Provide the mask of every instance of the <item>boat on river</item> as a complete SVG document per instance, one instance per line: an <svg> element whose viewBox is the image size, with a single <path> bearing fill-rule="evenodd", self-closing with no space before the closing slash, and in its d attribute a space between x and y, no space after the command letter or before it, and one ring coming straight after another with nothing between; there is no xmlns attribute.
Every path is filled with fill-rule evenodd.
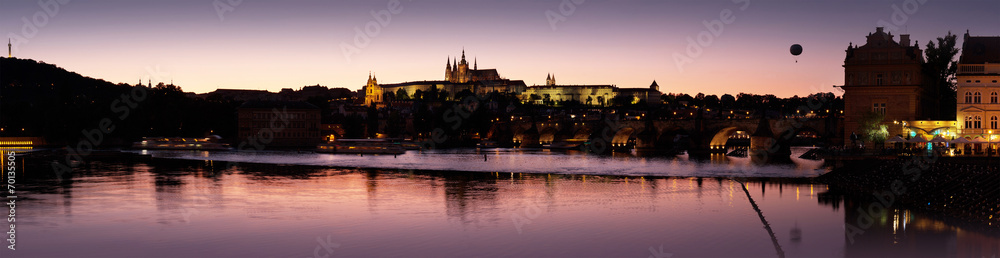
<svg viewBox="0 0 1000 258"><path fill-rule="evenodd" d="M406 150L401 144L384 139L338 139L334 141L321 144L317 146L316 152L323 153L348 154L403 154Z"/></svg>

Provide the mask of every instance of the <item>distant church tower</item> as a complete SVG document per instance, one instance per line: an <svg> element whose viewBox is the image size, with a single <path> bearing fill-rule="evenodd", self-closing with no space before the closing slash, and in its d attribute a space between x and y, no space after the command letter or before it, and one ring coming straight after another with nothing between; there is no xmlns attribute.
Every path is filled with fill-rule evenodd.
<svg viewBox="0 0 1000 258"><path fill-rule="evenodd" d="M546 85L549 86L554 86L556 85L556 81L554 75L550 74L548 74L546 81Z"/></svg>
<svg viewBox="0 0 1000 258"><path fill-rule="evenodd" d="M11 58L12 56L12 52L11 48L12 46L10 42L10 39L8 39L8 58Z"/></svg>
<svg viewBox="0 0 1000 258"><path fill-rule="evenodd" d="M457 82L460 83L465 83L469 81L469 69L464 49L463 48L461 61L459 63L457 68L458 72L458 78Z"/></svg>
<svg viewBox="0 0 1000 258"><path fill-rule="evenodd" d="M382 103L382 98L383 92L382 87L379 86L377 82L377 78L370 74L367 82L365 88L364 86L365 92L365 100L364 104L367 106L377 103Z"/></svg>
<svg viewBox="0 0 1000 258"><path fill-rule="evenodd" d="M452 81L453 79L453 70L452 68L450 56L449 56L446 62L445 80L448 81Z"/></svg>
<svg viewBox="0 0 1000 258"><path fill-rule="evenodd" d="M464 49L463 49L461 58L460 62L457 57L455 60L451 60L449 57L446 63L445 80L454 83L466 83L472 80L472 74L470 71L466 58ZM477 69L477 64L474 64L474 70Z"/></svg>

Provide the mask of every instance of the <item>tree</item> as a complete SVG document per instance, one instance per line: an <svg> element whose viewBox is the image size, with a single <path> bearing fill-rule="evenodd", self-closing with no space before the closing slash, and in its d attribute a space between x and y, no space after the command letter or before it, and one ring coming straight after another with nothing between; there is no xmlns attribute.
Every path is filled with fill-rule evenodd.
<svg viewBox="0 0 1000 258"><path fill-rule="evenodd" d="M542 100L542 97L536 94L530 94L529 99L531 104L535 104L540 100Z"/></svg>
<svg viewBox="0 0 1000 258"><path fill-rule="evenodd" d="M447 101L449 96L449 92L444 90L443 90L439 92L437 97L437 101Z"/></svg>
<svg viewBox="0 0 1000 258"><path fill-rule="evenodd" d="M422 90L416 89L412 98L415 100L423 100L424 98L424 94Z"/></svg>
<svg viewBox="0 0 1000 258"><path fill-rule="evenodd" d="M410 98L404 88L400 88L396 91L395 95L396 99L401 100L409 100Z"/></svg>
<svg viewBox="0 0 1000 258"><path fill-rule="evenodd" d="M723 108L732 108L736 105L736 101L735 97L729 94L725 94L720 98L720 102Z"/></svg>
<svg viewBox="0 0 1000 258"><path fill-rule="evenodd" d="M612 105L619 106L623 106L630 105L635 101L635 97L633 95L629 94L619 94L614 97L611 99Z"/></svg>
<svg viewBox="0 0 1000 258"><path fill-rule="evenodd" d="M887 139L889 134L886 125L882 124L884 118L884 114L878 112L870 111L864 114L860 122L863 140L866 142L878 144L883 144Z"/></svg>
<svg viewBox="0 0 1000 258"><path fill-rule="evenodd" d="M718 108L720 103L720 99L715 95L709 95L704 97L704 103L705 107L712 108Z"/></svg>
<svg viewBox="0 0 1000 258"><path fill-rule="evenodd" d="M926 57L926 61L923 66L923 73L929 81L930 91L933 100L937 100L937 103L932 103L924 108L930 112L932 119L943 120L955 120L957 101L955 75L957 71L957 63L954 59L959 50L956 46L956 36L949 31L946 36L937 38L937 44L933 41L929 42L925 51Z"/></svg>

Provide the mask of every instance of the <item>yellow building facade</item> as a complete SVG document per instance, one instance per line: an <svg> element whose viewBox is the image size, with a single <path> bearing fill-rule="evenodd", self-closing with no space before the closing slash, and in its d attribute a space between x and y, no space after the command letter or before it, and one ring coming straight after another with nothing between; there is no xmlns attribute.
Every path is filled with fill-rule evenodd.
<svg viewBox="0 0 1000 258"><path fill-rule="evenodd" d="M998 124L1000 116L1000 82L1000 37L970 37L968 31L964 36L964 41L956 77L957 81L957 122L959 136L971 139L979 138L989 142L1000 142L1000 128Z"/></svg>

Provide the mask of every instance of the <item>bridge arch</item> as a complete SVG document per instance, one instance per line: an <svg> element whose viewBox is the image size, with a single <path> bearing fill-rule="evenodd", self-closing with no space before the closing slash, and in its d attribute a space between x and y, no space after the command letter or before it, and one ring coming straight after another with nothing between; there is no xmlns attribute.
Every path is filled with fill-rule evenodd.
<svg viewBox="0 0 1000 258"><path fill-rule="evenodd" d="M547 127L545 128L539 132L539 143L542 144L548 144L554 142L556 139L556 134L559 132L558 128L554 127Z"/></svg>
<svg viewBox="0 0 1000 258"><path fill-rule="evenodd" d="M617 131L612 139L612 146L625 146L635 141L636 129L631 127L624 127Z"/></svg>
<svg viewBox="0 0 1000 258"><path fill-rule="evenodd" d="M743 127L739 126L730 126L721 129L714 134L709 143L709 149L716 150L724 150L727 144L733 136L748 137L751 133L751 131Z"/></svg>

